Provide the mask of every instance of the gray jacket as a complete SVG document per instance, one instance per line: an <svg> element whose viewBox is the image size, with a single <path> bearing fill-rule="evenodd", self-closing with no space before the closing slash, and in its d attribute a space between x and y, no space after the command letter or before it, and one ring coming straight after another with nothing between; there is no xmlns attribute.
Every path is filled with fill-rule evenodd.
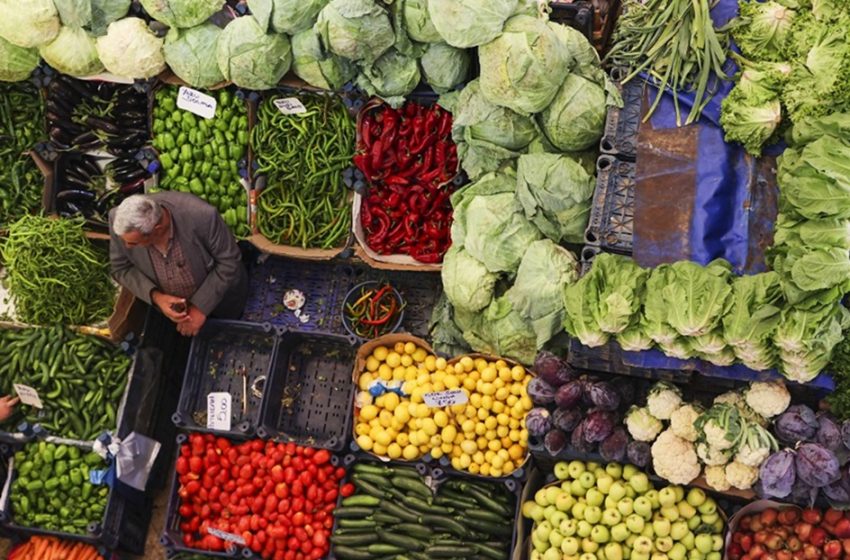
<svg viewBox="0 0 850 560"><path fill-rule="evenodd" d="M149 195L168 210L177 226L176 233L194 277L201 284L188 300L208 317L217 309L227 293L242 301L224 302L223 308L239 307L238 312L225 314L239 316L247 291L247 276L236 240L215 208L194 195L180 192L160 192ZM146 247L127 248L122 239L112 231L115 209L109 212L110 238L110 258L113 278L121 285L127 288L138 298L150 304L150 292L157 287L154 269Z"/></svg>

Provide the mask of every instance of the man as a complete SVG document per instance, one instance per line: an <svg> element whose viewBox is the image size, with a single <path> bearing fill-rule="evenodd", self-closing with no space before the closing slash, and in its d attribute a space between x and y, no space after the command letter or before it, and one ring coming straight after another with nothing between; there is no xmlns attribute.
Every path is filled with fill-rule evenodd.
<svg viewBox="0 0 850 560"><path fill-rule="evenodd" d="M14 411L14 406L19 403L19 398L8 395L0 397L0 424L6 420L11 416Z"/></svg>
<svg viewBox="0 0 850 560"><path fill-rule="evenodd" d="M118 283L128 289L138 298L157 307L162 313L177 324L178 331L185 336L195 336L209 316L227 319L237 319L241 316L247 297L247 276L236 241L216 209L192 194L177 192L162 192L156 194L130 196L109 213L110 231L110 257L113 276Z"/></svg>

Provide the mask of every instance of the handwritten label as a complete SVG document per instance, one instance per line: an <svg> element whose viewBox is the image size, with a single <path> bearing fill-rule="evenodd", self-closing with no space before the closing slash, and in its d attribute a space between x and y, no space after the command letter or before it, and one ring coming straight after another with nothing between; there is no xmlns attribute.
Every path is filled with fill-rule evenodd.
<svg viewBox="0 0 850 560"><path fill-rule="evenodd" d="M246 544L244 538L239 535L234 534L226 532L213 528L208 528L207 530L208 534L216 537L222 540L232 542L242 546Z"/></svg>
<svg viewBox="0 0 850 560"><path fill-rule="evenodd" d="M212 119L215 115L217 103L215 98L190 88L184 86L179 88L177 103L177 107L190 112L206 119Z"/></svg>
<svg viewBox="0 0 850 560"><path fill-rule="evenodd" d="M20 384L13 384L14 389L21 402L26 405L29 405L39 409L44 407L36 390L32 387Z"/></svg>
<svg viewBox="0 0 850 560"><path fill-rule="evenodd" d="M207 399L207 429L229 431L231 428L231 413L232 399L230 393L218 392L213 393L209 393Z"/></svg>
<svg viewBox="0 0 850 560"><path fill-rule="evenodd" d="M468 395L461 389L454 389L445 391L425 393L423 397L425 404L430 407L444 407L462 404L466 404L468 401Z"/></svg>
<svg viewBox="0 0 850 560"><path fill-rule="evenodd" d="M274 104L282 114L287 115L302 114L307 111L306 107L296 98L278 98L273 101Z"/></svg>

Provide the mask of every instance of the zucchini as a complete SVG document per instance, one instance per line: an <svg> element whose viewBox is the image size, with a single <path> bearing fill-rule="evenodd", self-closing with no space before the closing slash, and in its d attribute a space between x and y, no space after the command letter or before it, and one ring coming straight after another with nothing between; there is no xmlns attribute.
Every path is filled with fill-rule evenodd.
<svg viewBox="0 0 850 560"><path fill-rule="evenodd" d="M374 532L369 532L367 533L341 534L336 534L332 536L331 540L334 545L353 546L372 544L378 540L378 535Z"/></svg>
<svg viewBox="0 0 850 560"><path fill-rule="evenodd" d="M427 545L426 543L412 537L396 533L392 530L380 531L380 535L381 540L389 544L400 547L408 551L420 551L425 549Z"/></svg>
<svg viewBox="0 0 850 560"><path fill-rule="evenodd" d="M412 492L420 496L424 499L430 500L434 498L431 489L425 484L419 480L402 476L395 476L391 478L391 482L395 487L408 492Z"/></svg>
<svg viewBox="0 0 850 560"><path fill-rule="evenodd" d="M332 511L336 519L363 519L372 515L375 510L370 507L349 506L347 507L339 507Z"/></svg>
<svg viewBox="0 0 850 560"><path fill-rule="evenodd" d="M383 543L373 543L368 546L368 551L372 554L380 555L389 554L400 554L405 552L405 549L394 545Z"/></svg>
<svg viewBox="0 0 850 560"><path fill-rule="evenodd" d="M414 523L401 523L394 526L392 530L400 532L415 538L428 539L433 535L433 531L428 527Z"/></svg>
<svg viewBox="0 0 850 560"><path fill-rule="evenodd" d="M405 521L417 523L421 523L420 517L418 514L400 505L387 501L382 501L380 508L392 515L396 516L400 519Z"/></svg>
<svg viewBox="0 0 850 560"><path fill-rule="evenodd" d="M380 498L369 495L359 494L361 495L353 495L343 499L341 504L346 507L351 506L378 506L380 503Z"/></svg>
<svg viewBox="0 0 850 560"><path fill-rule="evenodd" d="M335 546L333 548L334 555L338 558L344 560L372 560L373 556L368 550L353 548L346 546Z"/></svg>
<svg viewBox="0 0 850 560"><path fill-rule="evenodd" d="M425 553L430 558L450 558L454 557L467 558L478 551L473 547L464 545L460 546L433 545L426 548Z"/></svg>

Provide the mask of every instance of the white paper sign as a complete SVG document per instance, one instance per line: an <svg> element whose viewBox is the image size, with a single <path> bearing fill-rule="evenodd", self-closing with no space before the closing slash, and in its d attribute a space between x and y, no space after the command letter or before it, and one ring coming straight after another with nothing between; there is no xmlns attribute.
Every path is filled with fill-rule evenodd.
<svg viewBox="0 0 850 560"><path fill-rule="evenodd" d="M230 393L216 392L214 393L209 393L207 399L207 429L229 431L231 428L231 411L232 399Z"/></svg>
<svg viewBox="0 0 850 560"><path fill-rule="evenodd" d="M444 407L468 403L468 395L461 389L454 389L444 391L427 393L423 396L425 404L430 407Z"/></svg>
<svg viewBox="0 0 850 560"><path fill-rule="evenodd" d="M307 111L306 107L296 98L278 98L273 101L274 104L282 114L287 115L302 114Z"/></svg>
<svg viewBox="0 0 850 560"><path fill-rule="evenodd" d="M242 536L226 532L213 528L207 528L208 535L209 534L225 541L233 542L239 545L245 546L246 542Z"/></svg>
<svg viewBox="0 0 850 560"><path fill-rule="evenodd" d="M17 395L20 399L21 403L32 406L39 409L43 409L43 405L37 392L34 388L20 384L12 384Z"/></svg>
<svg viewBox="0 0 850 560"><path fill-rule="evenodd" d="M215 98L188 87L183 86L179 88L177 103L177 107L192 113L206 119L212 119L215 115L217 103Z"/></svg>

